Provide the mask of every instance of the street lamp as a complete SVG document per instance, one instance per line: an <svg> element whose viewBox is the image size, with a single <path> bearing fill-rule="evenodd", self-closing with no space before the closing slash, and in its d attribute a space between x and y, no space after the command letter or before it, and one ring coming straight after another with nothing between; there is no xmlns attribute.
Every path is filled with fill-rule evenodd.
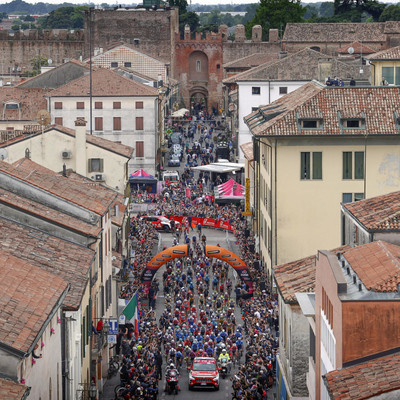
<svg viewBox="0 0 400 400"><path fill-rule="evenodd" d="M103 323L103 333L104 335L108 335L108 334L110 327L109 320L107 319L105 319Z"/></svg>

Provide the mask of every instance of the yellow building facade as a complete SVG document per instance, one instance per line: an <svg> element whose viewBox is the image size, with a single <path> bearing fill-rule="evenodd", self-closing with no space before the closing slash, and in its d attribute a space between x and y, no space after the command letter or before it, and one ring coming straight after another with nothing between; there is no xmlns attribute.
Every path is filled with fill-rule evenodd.
<svg viewBox="0 0 400 400"><path fill-rule="evenodd" d="M340 246L342 223L340 213L340 204L399 190L400 186L400 162L399 129L395 117L397 104L394 99L399 95L398 88L327 88L313 82L280 100L246 117L246 121L253 134L255 171L254 200L255 221L254 228L259 239L259 249L263 264L271 272L271 266L282 264L314 254L320 249L330 249ZM373 104L386 95L387 102L380 102L381 108ZM366 103L376 91L376 99Z"/></svg>

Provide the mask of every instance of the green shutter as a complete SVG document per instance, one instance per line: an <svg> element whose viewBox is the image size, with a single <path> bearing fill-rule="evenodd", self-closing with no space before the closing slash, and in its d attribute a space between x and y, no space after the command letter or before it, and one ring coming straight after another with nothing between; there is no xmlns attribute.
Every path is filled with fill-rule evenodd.
<svg viewBox="0 0 400 400"><path fill-rule="evenodd" d="M343 179L352 179L352 152L343 152Z"/></svg>
<svg viewBox="0 0 400 400"><path fill-rule="evenodd" d="M355 179L364 179L364 152L355 152Z"/></svg>
<svg viewBox="0 0 400 400"><path fill-rule="evenodd" d="M300 179L302 180L306 180L310 179L310 152L301 152L301 164Z"/></svg>
<svg viewBox="0 0 400 400"><path fill-rule="evenodd" d="M313 161L312 165L313 171L313 179L322 179L322 152L313 152Z"/></svg>

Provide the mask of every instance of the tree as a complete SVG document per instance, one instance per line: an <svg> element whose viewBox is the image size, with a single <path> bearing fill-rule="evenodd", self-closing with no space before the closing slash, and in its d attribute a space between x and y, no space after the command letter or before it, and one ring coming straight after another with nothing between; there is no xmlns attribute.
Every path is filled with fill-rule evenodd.
<svg viewBox="0 0 400 400"><path fill-rule="evenodd" d="M30 61L33 71L34 75L40 74L41 70L41 66L49 65L48 64L48 59L39 55L38 55L33 58Z"/></svg>
<svg viewBox="0 0 400 400"><path fill-rule="evenodd" d="M197 30L197 29L200 25L200 20L198 15L194 12L188 12L179 16L179 28L181 33L185 32L184 31L185 24L189 25L191 32L193 32Z"/></svg>
<svg viewBox="0 0 400 400"><path fill-rule="evenodd" d="M379 18L380 23L381 22L390 21L400 21L400 6L398 5L388 5L383 11Z"/></svg>
<svg viewBox="0 0 400 400"><path fill-rule="evenodd" d="M83 11L88 9L88 6L81 6L73 7L70 6L66 7L61 7L51 12L41 25L42 28L47 29L80 29L84 27L84 18Z"/></svg>
<svg viewBox="0 0 400 400"><path fill-rule="evenodd" d="M263 33L263 40L268 40L269 30L272 29L281 29L284 31L286 24L290 22L303 22L303 17L306 11L306 9L300 4L300 0L261 0L259 6L253 19L246 23L246 33L248 37L251 37L251 30L254 25L261 25Z"/></svg>
<svg viewBox="0 0 400 400"><path fill-rule="evenodd" d="M385 8L385 4L378 3L376 0L334 0L334 11L335 15L345 14L356 11L360 14L360 21L362 18L362 12L366 12L373 17L375 21L378 21L380 16Z"/></svg>
<svg viewBox="0 0 400 400"><path fill-rule="evenodd" d="M179 15L187 13L187 7L188 5L187 0L170 0L169 3L171 7L178 7L179 9Z"/></svg>

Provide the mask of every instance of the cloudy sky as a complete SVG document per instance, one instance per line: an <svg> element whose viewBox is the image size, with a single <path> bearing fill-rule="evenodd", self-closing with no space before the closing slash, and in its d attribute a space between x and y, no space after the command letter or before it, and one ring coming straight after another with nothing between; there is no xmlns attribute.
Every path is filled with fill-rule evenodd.
<svg viewBox="0 0 400 400"><path fill-rule="evenodd" d="M202 5L233 4L247 4L253 2L250 0L233 0L235 1L227 0L202 0L201 2ZM93 0L89 2L93 4L99 4L106 3L110 5L131 4L130 2L110 0ZM66 2L74 4L90 4L81 0L65 0ZM63 0L42 0L46 3L59 4L63 2ZM24 0L27 2L33 4L38 2L38 0ZM307 0L306 3L313 3L322 0ZM192 3L200 3L198 0L193 0ZM258 1L254 0L254 3L258 3ZM1 3L5 0L0 0ZM189 5L191 0L188 0Z"/></svg>

